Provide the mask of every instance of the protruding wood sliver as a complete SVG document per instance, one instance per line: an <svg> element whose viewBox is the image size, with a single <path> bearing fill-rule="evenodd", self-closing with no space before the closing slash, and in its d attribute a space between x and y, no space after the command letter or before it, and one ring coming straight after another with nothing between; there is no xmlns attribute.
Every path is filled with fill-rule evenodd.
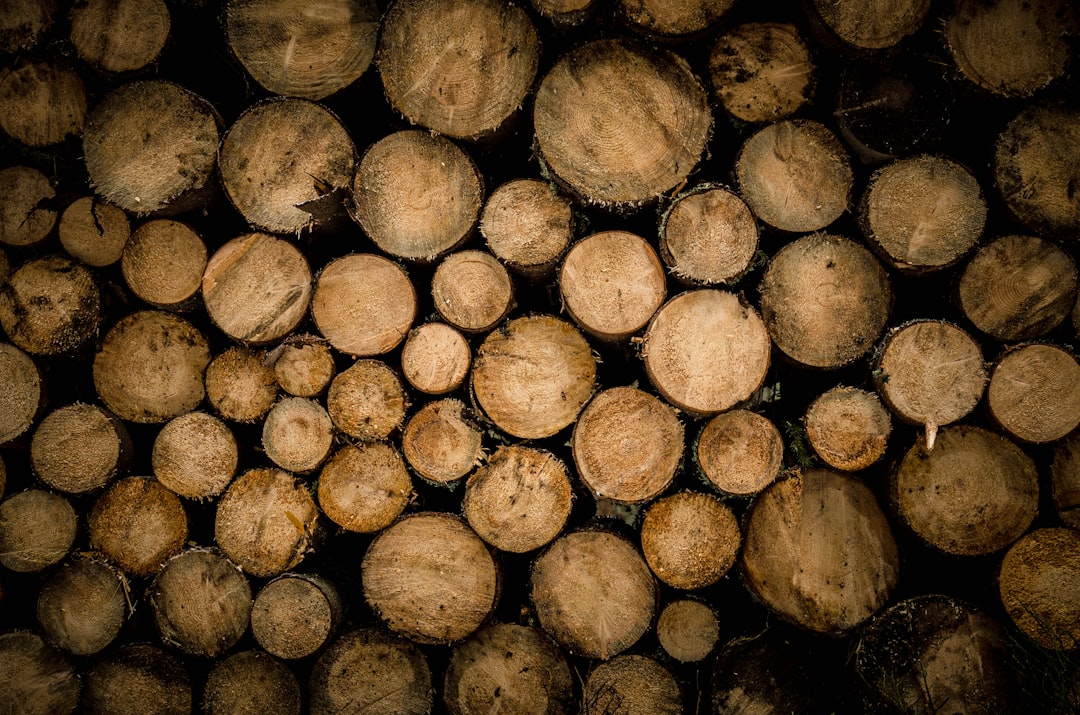
<svg viewBox="0 0 1080 715"><path fill-rule="evenodd" d="M445 398L427 403L410 416L403 429L401 437L402 452L409 466L423 478L441 484L451 483L462 478L479 465L484 454L483 445L483 432L463 403L455 398ZM470 524L479 531L476 524ZM468 502L466 497L466 516Z"/></svg>
<svg viewBox="0 0 1080 715"><path fill-rule="evenodd" d="M403 460L395 447L385 442L368 442L357 445L346 445L341 447L322 468L318 481L318 501L323 513L336 524L349 531L361 533L376 533L391 525L402 513L413 497L412 481Z"/></svg>
<svg viewBox="0 0 1080 715"><path fill-rule="evenodd" d="M659 248L662 259L675 278L687 283L706 286L716 284L734 283L747 272L758 249L758 229L755 219L743 200L732 192L720 186L703 184L676 199L661 219Z"/></svg>
<svg viewBox="0 0 1080 715"><path fill-rule="evenodd" d="M286 659L304 658L315 653L330 641L341 621L343 605L339 593L332 583L318 575L284 574L269 582L259 590L251 610L251 630L260 646L272 655Z"/></svg>
<svg viewBox="0 0 1080 715"><path fill-rule="evenodd" d="M80 58L97 69L115 73L129 72L140 69L157 59L164 48L170 33L171 21L169 7L164 0L89 0L75 6L69 16L71 24L70 39Z"/></svg>
<svg viewBox="0 0 1080 715"><path fill-rule="evenodd" d="M672 587L685 590L693 590L713 585L728 572L735 563L742 539L739 524L730 508L712 494L682 491L659 499L646 510L641 526L641 548L652 572L662 581Z"/></svg>
<svg viewBox="0 0 1080 715"><path fill-rule="evenodd" d="M84 266L63 255L52 255L28 261L14 271L0 286L0 324L12 342L33 355L57 355L74 352L84 345L101 327L101 295L95 275Z"/></svg>
<svg viewBox="0 0 1080 715"><path fill-rule="evenodd" d="M152 469L158 480L181 497L198 500L215 497L223 492L235 474L238 463L238 444L232 431L218 418L206 412L194 411L174 418L163 426L154 441L151 454Z"/></svg>
<svg viewBox="0 0 1080 715"><path fill-rule="evenodd" d="M1058 517L1067 526L1080 529L1080 432L1075 431L1055 444L1050 470L1050 484L1052 501Z"/></svg>
<svg viewBox="0 0 1080 715"><path fill-rule="evenodd" d="M203 710L208 715L231 715L235 713L263 713L267 715L301 715L301 688L296 676L286 664L263 651L248 650L234 653L216 662L208 673L202 701Z"/></svg>
<svg viewBox="0 0 1080 715"><path fill-rule="evenodd" d="M34 245L44 240L52 230L57 220L57 211L50 206L57 192L48 178L34 167L15 165L0 169L0 244L19 247Z"/></svg>
<svg viewBox="0 0 1080 715"><path fill-rule="evenodd" d="M60 495L40 489L30 489L9 495L0 505L0 565L13 572L29 573L42 571L64 559L75 543L77 532L77 514L69 501Z"/></svg>
<svg viewBox="0 0 1080 715"><path fill-rule="evenodd" d="M487 199L480 216L479 231L486 241L488 249L513 271L533 280L548 278L573 239L574 223L573 209L570 200L549 183L536 179L523 178L509 181L496 188Z"/></svg>
<svg viewBox="0 0 1080 715"><path fill-rule="evenodd" d="M120 260L124 246L131 233L130 223L124 211L93 196L83 196L70 203L60 216L57 231L60 242L69 255L87 265L94 267L110 266Z"/></svg>
<svg viewBox="0 0 1080 715"><path fill-rule="evenodd" d="M410 331L402 349L401 358L402 373L411 386L422 393L433 395L441 395L457 389L464 381L470 369L472 358L470 345L458 329L441 322L430 322L419 326Z"/></svg>
<svg viewBox="0 0 1080 715"><path fill-rule="evenodd" d="M349 436L362 441L385 440L404 423L407 406L406 396L400 378L384 361L373 359L362 359L338 374L331 383L326 400L327 410L337 429Z"/></svg>
<svg viewBox="0 0 1080 715"><path fill-rule="evenodd" d="M478 250L464 250L447 255L438 266L432 278L432 296L436 310L447 322L461 330L472 333L489 331L502 321L513 306L514 287L507 269L491 254Z"/></svg>
<svg viewBox="0 0 1080 715"><path fill-rule="evenodd" d="M645 34L665 38L688 38L703 32L715 25L735 4L733 0L619 0L618 10L631 27Z"/></svg>
<svg viewBox="0 0 1080 715"><path fill-rule="evenodd" d="M112 479L126 470L134 453L134 446L128 431L121 421L102 407L84 403L75 403L55 409L43 419L34 431L30 447L31 464L39 478L54 489L73 494L87 493L104 486Z"/></svg>
<svg viewBox="0 0 1080 715"><path fill-rule="evenodd" d="M270 410L265 419L262 432L262 446L267 457L275 464L285 470L301 474L311 472L324 462L332 449L334 434L333 423L325 408L318 402L312 399L290 396L278 401Z"/></svg>
<svg viewBox="0 0 1080 715"><path fill-rule="evenodd" d="M1043 648L1061 651L1075 651L1080 644L1080 532L1066 527L1048 527L1034 530L1017 541L1003 557L998 578L998 588L1002 604L1015 625L1028 637Z"/></svg>
<svg viewBox="0 0 1080 715"><path fill-rule="evenodd" d="M142 224L133 231L123 248L120 264L125 281L134 295L155 307L171 310L183 310L193 308L207 268L207 248L201 237L188 225L171 219L155 219Z"/></svg>
<svg viewBox="0 0 1080 715"><path fill-rule="evenodd" d="M788 23L750 22L739 25L718 36L710 50L709 71L714 94L728 113L742 121L760 123L787 118L806 105L812 97L816 82L816 70L807 45L795 25Z"/></svg>
<svg viewBox="0 0 1080 715"><path fill-rule="evenodd" d="M233 345L215 357L206 368L205 381L207 401L222 418L231 422L250 423L263 419L272 407L278 397L278 386L271 367L265 362L265 353L249 349L241 345Z"/></svg>
<svg viewBox="0 0 1080 715"><path fill-rule="evenodd" d="M930 10L931 0L899 0L895 2L861 2L857 0L812 0L812 6L818 16L835 35L848 44L857 48L875 50L894 46L906 37L915 33L922 25Z"/></svg>
<svg viewBox="0 0 1080 715"><path fill-rule="evenodd" d="M6 444L26 433L35 421L43 402L43 386L42 377L36 364L32 358L14 345L0 342L0 444Z"/></svg>
<svg viewBox="0 0 1080 715"><path fill-rule="evenodd" d="M85 673L81 704L86 713L94 715L145 715L148 703L153 703L155 712L161 715L190 715L194 703L190 678L183 662L170 652L158 646L145 643L130 643L110 652L91 666Z"/></svg>
<svg viewBox="0 0 1080 715"><path fill-rule="evenodd" d="M716 613L706 602L689 598L681 598L670 602L663 608L658 618L656 626L657 639L664 650L670 657L682 663L701 662L712 652L719 639L719 621Z"/></svg>
<svg viewBox="0 0 1080 715"><path fill-rule="evenodd" d="M0 708L13 713L74 713L80 702L81 685L79 675L65 656L42 639L38 634L23 629L0 634Z"/></svg>
<svg viewBox="0 0 1080 715"><path fill-rule="evenodd" d="M42 586L37 599L36 608L37 619L44 633L51 643L76 656L94 655L114 642L130 612L125 590L125 580L120 571L95 557L74 558L55 571Z"/></svg>
<svg viewBox="0 0 1080 715"><path fill-rule="evenodd" d="M677 715L683 712L683 699L679 683L669 669L653 658L637 654L623 654L594 666L587 677L583 686L581 715L600 715L613 711L628 713L653 713L657 715Z"/></svg>
<svg viewBox="0 0 1080 715"><path fill-rule="evenodd" d="M180 552L188 538L188 519L184 506L178 496L153 478L133 476L116 481L95 501L88 518L90 544L115 563L127 574L138 577L150 576L159 570L168 559Z"/></svg>
<svg viewBox="0 0 1080 715"><path fill-rule="evenodd" d="M1046 443L1062 438L1080 425L1080 363L1071 352L1055 345L1034 343L1016 346L1006 351L993 368L987 388L987 406L992 419L1014 438L1026 443Z"/></svg>
<svg viewBox="0 0 1080 715"><path fill-rule="evenodd" d="M86 89L80 76L72 69L56 62L27 62L15 64L0 72L0 129L19 142L30 147L45 147L63 142L70 136L78 136L82 132L88 108Z"/></svg>
<svg viewBox="0 0 1080 715"><path fill-rule="evenodd" d="M784 443L779 431L768 418L745 409L734 409L715 416L706 423L697 440L695 457L701 471L711 484L723 493L739 496L750 496L760 492L777 478L783 465Z"/></svg>
<svg viewBox="0 0 1080 715"><path fill-rule="evenodd" d="M837 386L816 397L807 409L804 420L808 440L816 453L829 466L842 471L856 471L868 468L884 456L892 429L889 413L874 392L846 386Z"/></svg>

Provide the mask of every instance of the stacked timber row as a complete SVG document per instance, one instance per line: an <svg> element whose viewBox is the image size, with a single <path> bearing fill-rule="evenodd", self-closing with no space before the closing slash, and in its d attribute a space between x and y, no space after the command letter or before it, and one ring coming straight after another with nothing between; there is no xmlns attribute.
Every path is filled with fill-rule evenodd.
<svg viewBox="0 0 1080 715"><path fill-rule="evenodd" d="M1080 237L1080 15L1069 0L812 0L755 4L728 0L109 0L0 2L0 712L285 713L1076 712L1080 705L1080 340L1077 260Z"/></svg>

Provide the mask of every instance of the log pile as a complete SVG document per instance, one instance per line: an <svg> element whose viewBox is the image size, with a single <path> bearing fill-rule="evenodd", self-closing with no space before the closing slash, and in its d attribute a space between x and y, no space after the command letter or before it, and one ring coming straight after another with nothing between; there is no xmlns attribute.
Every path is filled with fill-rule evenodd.
<svg viewBox="0 0 1080 715"><path fill-rule="evenodd" d="M1080 707L1080 339L1080 11L1068 0L810 0L759 4L718 0L103 0L0 2L0 711L55 713L405 713L1076 712Z"/></svg>

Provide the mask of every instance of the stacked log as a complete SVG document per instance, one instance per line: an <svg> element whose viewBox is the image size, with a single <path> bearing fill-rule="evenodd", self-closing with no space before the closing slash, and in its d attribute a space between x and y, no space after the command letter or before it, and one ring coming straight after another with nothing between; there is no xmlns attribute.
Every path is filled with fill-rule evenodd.
<svg viewBox="0 0 1080 715"><path fill-rule="evenodd" d="M1080 234L1080 14L1065 0L732 3L728 0L210 0L86 0L69 9L51 0L0 3L0 602L0 712L392 713L1068 712L1080 707L1080 497L1080 312L1077 238Z"/></svg>

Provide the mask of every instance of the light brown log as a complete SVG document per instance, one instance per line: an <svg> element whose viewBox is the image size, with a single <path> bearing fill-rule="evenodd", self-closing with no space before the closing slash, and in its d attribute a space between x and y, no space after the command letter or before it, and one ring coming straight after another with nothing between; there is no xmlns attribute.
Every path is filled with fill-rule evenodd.
<svg viewBox="0 0 1080 715"><path fill-rule="evenodd" d="M348 355L363 357L383 354L395 348L405 337L416 316L416 291L404 270L391 260L377 254L352 254L334 260L327 264L318 276L311 304L312 317L319 331L335 349Z"/></svg>
<svg viewBox="0 0 1080 715"><path fill-rule="evenodd" d="M101 295L94 275L84 266L63 255L52 255L28 261L15 270L0 287L0 323L12 342L33 355L57 355L74 352L99 331L101 322Z"/></svg>
<svg viewBox="0 0 1080 715"><path fill-rule="evenodd" d="M495 189L484 204L478 228L490 251L513 271L529 279L544 279L550 277L557 263L569 246L573 236L574 226L573 208L568 198L547 182L535 179L523 178L508 181Z"/></svg>
<svg viewBox="0 0 1080 715"><path fill-rule="evenodd" d="M277 97L260 101L248 108L230 127L222 140L218 160L222 186L233 205L255 230L298 235L305 231L335 228L344 221L344 194L353 178L356 149L348 132L335 115L321 105L306 99Z"/></svg>
<svg viewBox="0 0 1080 715"><path fill-rule="evenodd" d="M378 47L377 64L390 104L413 123L451 137L471 140L495 132L520 108L533 84L539 61L540 48L536 31L526 13L519 7L490 0L454 0L450 4L419 0L397 0L384 16Z"/></svg>
<svg viewBox="0 0 1080 715"><path fill-rule="evenodd" d="M252 604L252 595L249 583L239 568L217 552L201 548L192 548L172 557L157 574L149 589L149 601L161 641L193 656L215 658L234 646L248 628Z"/></svg>
<svg viewBox="0 0 1080 715"><path fill-rule="evenodd" d="M705 659L713 650L719 640L719 622L714 609L704 602L687 598L670 601L662 610L657 621L656 628L657 638L665 653L677 661L684 663L699 662Z"/></svg>
<svg viewBox="0 0 1080 715"><path fill-rule="evenodd" d="M384 361L364 358L338 374L331 383L326 399L327 409L336 427L347 435L363 441L374 441L386 439L403 424L408 403L400 378Z"/></svg>
<svg viewBox="0 0 1080 715"><path fill-rule="evenodd" d="M222 552L248 574L255 577L275 576L295 567L303 560L309 549L316 530L318 510L308 490L289 473L273 468L253 468L235 479L218 502L215 520L215 539Z"/></svg>
<svg viewBox="0 0 1080 715"><path fill-rule="evenodd" d="M100 652L116 639L123 623L130 611L127 593L127 583L120 572L106 563L92 558L73 559L53 573L41 587L36 604L36 617L46 637L59 648L78 656L91 655Z"/></svg>
<svg viewBox="0 0 1080 715"><path fill-rule="evenodd" d="M1052 442L1063 437L1080 425L1080 364L1072 353L1062 348L1047 344L1027 344L1008 349L992 369L987 390L987 406L994 421L1013 437L1023 442L1036 443Z"/></svg>
<svg viewBox="0 0 1080 715"><path fill-rule="evenodd" d="M865 49L880 49L894 46L906 37L915 33L923 23L930 10L931 0L879 0L872 2L859 2L855 0L813 0L812 5L820 18L841 40L855 47Z"/></svg>
<svg viewBox="0 0 1080 715"><path fill-rule="evenodd" d="M80 681L76 670L65 657L36 634L28 631L13 631L0 635L0 707L3 711L23 715L62 715L75 712L80 700Z"/></svg>
<svg viewBox="0 0 1080 715"><path fill-rule="evenodd" d="M216 251L209 260L203 277L202 292L205 307L215 325L232 338L256 344L267 343L281 338L294 329L305 316L312 293L312 276L306 258L294 245L282 239L259 233L249 233L232 239Z"/></svg>
<svg viewBox="0 0 1080 715"><path fill-rule="evenodd" d="M585 331L602 340L621 341L642 329L664 301L667 293L664 268L655 250L642 238L634 233L618 230L592 234L573 245L563 260L558 279L560 296L567 312Z"/></svg>
<svg viewBox="0 0 1080 715"><path fill-rule="evenodd" d="M234 653L216 662L208 674L202 700L202 711L208 715L300 715L302 698L301 689L295 674L281 661L261 651L251 650Z"/></svg>
<svg viewBox="0 0 1080 715"><path fill-rule="evenodd" d="M134 446L126 428L118 418L99 406L82 403L76 403L55 409L41 421L35 430L30 444L30 456L33 469L40 479L53 488L67 493L80 494L98 489L126 470L134 453Z"/></svg>
<svg viewBox="0 0 1080 715"><path fill-rule="evenodd" d="M100 267L111 265L120 260L124 246L130 235L130 224L124 210L91 196L84 196L73 201L61 214L57 230L61 244L72 257L89 266Z"/></svg>
<svg viewBox="0 0 1080 715"><path fill-rule="evenodd" d="M5 4L0 9L0 51L7 53L28 49L35 45L51 26L57 14L57 3L53 0L25 0L27 1Z"/></svg>
<svg viewBox="0 0 1080 715"><path fill-rule="evenodd" d="M425 479L442 484L451 483L464 477L475 467L479 466L483 455L483 433L463 403L456 398L444 398L426 404L410 416L404 427L401 437L402 452L410 468ZM474 522L473 528L480 531Z"/></svg>
<svg viewBox="0 0 1080 715"><path fill-rule="evenodd" d="M734 564L742 541L739 524L731 510L715 496L706 493L685 491L660 498L647 509L641 525L641 548L652 572L663 582L675 588L686 590L700 589L714 584L728 572Z"/></svg>
<svg viewBox="0 0 1080 715"><path fill-rule="evenodd" d="M124 279L134 295L155 307L181 311L195 307L207 264L207 248L200 236L189 225L170 219L155 219L142 224L133 231L123 248L120 263Z"/></svg>
<svg viewBox="0 0 1080 715"><path fill-rule="evenodd" d="M88 108L86 89L80 76L72 69L56 62L26 62L13 65L0 73L0 128L10 136L25 145L35 147L54 145L82 132Z"/></svg>
<svg viewBox="0 0 1080 715"><path fill-rule="evenodd" d="M271 581L260 589L251 608L251 631L259 645L270 654L285 659L304 658L316 652L330 641L341 621L343 604L337 589L329 581L316 575L284 574Z"/></svg>
<svg viewBox="0 0 1080 715"><path fill-rule="evenodd" d="M868 249L844 237L830 234L815 234L797 239L783 246L770 261L760 285L762 315L770 337L781 351L796 362L806 366L828 369L843 367L865 354L882 333L892 308L893 294L888 274Z"/></svg>
<svg viewBox="0 0 1080 715"><path fill-rule="evenodd" d="M38 489L30 489L12 494L0 503L0 564L12 571L21 573L41 571L62 560L74 545L77 533L76 512L68 500L54 493Z"/></svg>
<svg viewBox="0 0 1080 715"><path fill-rule="evenodd" d="M677 715L684 712L682 696L679 684L671 672L658 661L643 655L627 654L617 656L606 662L596 664L583 684L581 715L599 715L612 712L624 713L628 715Z"/></svg>
<svg viewBox="0 0 1080 715"><path fill-rule="evenodd" d="M321 470L318 482L318 495L319 505L326 516L345 530L362 533L375 533L391 525L404 510L413 497L412 483L404 462L395 447L385 442L366 442L355 446L346 444L336 452Z"/></svg>
<svg viewBox="0 0 1080 715"><path fill-rule="evenodd" d="M640 552L626 539L604 531L586 530L565 534L554 541L533 563L530 595L540 624L563 648L574 655L605 660L615 657L636 643L651 625L657 605L657 584Z"/></svg>
<svg viewBox="0 0 1080 715"><path fill-rule="evenodd" d="M645 34L667 38L688 38L703 32L716 24L735 4L733 0L619 0L618 9L631 27Z"/></svg>
<svg viewBox="0 0 1080 715"><path fill-rule="evenodd" d="M1080 528L1080 432L1075 431L1055 444L1050 471L1050 485L1052 501L1058 517L1063 524L1075 528Z"/></svg>
<svg viewBox="0 0 1080 715"><path fill-rule="evenodd" d="M430 322L419 326L410 331L402 349L401 360L402 373L411 386L421 392L432 395L441 395L457 389L467 377L472 358L470 346L462 334L453 327L441 322Z"/></svg>
<svg viewBox="0 0 1080 715"><path fill-rule="evenodd" d="M280 350L273 359L274 375L283 392L300 397L316 397L325 391L336 373L336 366L328 344L322 339L312 335L301 334L291 341L287 339L280 345Z"/></svg>
<svg viewBox="0 0 1080 715"><path fill-rule="evenodd" d="M151 456L152 469L158 480L181 497L198 500L215 497L221 494L235 475L239 457L239 450L236 438L227 426L218 418L206 412L194 411L176 417L164 425L154 441Z"/></svg>
<svg viewBox="0 0 1080 715"><path fill-rule="evenodd" d="M1053 243L1036 236L1015 234L998 237L982 246L967 264L960 278L958 292L960 306L965 316L981 331L1000 341L1009 342L1028 340L1048 333L1063 322L1076 304L1078 279L1076 262L1069 253Z"/></svg>
<svg viewBox="0 0 1080 715"><path fill-rule="evenodd" d="M192 712L193 698L189 675L182 661L169 652L157 646L144 643L131 643L120 647L92 665L86 673L81 703L86 713L93 715L145 715L151 703L155 715L188 715Z"/></svg>
<svg viewBox="0 0 1080 715"><path fill-rule="evenodd" d="M642 353L649 381L667 401L695 417L711 415L731 408L748 399L763 383L770 363L771 343L764 323L756 310L731 292L715 289L700 289L682 293L668 300L656 313L645 332Z"/></svg>
<svg viewBox="0 0 1080 715"><path fill-rule="evenodd" d="M735 282L746 273L758 248L758 231L755 219L742 199L732 192L718 185L702 184L678 197L661 219L659 248L661 257L673 276L686 283L705 286Z"/></svg>
<svg viewBox="0 0 1080 715"><path fill-rule="evenodd" d="M451 325L463 331L474 333L488 331L504 319L513 305L514 294L512 281L506 268L492 254L479 250L464 250L449 254L440 262L432 278L432 296L436 310Z"/></svg>
<svg viewBox="0 0 1080 715"><path fill-rule="evenodd" d="M774 424L765 416L743 409L735 409L715 416L706 423L698 438L694 454L701 471L711 484L724 493L739 496L755 495L777 479L783 464L783 439Z"/></svg>
<svg viewBox="0 0 1080 715"><path fill-rule="evenodd" d="M537 154L553 174L587 202L605 205L636 205L650 201L680 184L701 158L712 124L707 94L685 61L666 50L646 50L623 40L605 39L587 43L563 55L541 81L534 100L534 122Z"/></svg>
<svg viewBox="0 0 1080 715"><path fill-rule="evenodd" d="M572 325L551 315L538 314L512 320L505 326L489 334L478 348L471 374L471 388L479 405L489 419L505 432L524 439L534 439L553 435L572 423L593 392L596 374L596 362L588 342Z"/></svg>
<svg viewBox="0 0 1080 715"><path fill-rule="evenodd" d="M271 3L252 0L232 0L225 5L224 24L226 40L230 49L247 71L262 87L276 94L321 100L352 84L367 70L374 57L379 23L379 10L373 0L336 0L315 6L295 0L275 0Z"/></svg>
<svg viewBox="0 0 1080 715"><path fill-rule="evenodd" d="M1000 600L1013 622L1025 635L1044 648L1074 652L1080 644L1080 532L1067 527L1038 528L1020 538L1004 556L998 577Z"/></svg>
<svg viewBox="0 0 1080 715"><path fill-rule="evenodd" d="M262 419L270 410L278 397L278 386L272 369L265 361L265 353L234 345L218 355L210 362L205 371L205 389L207 400L223 419L241 423L251 423Z"/></svg>
<svg viewBox="0 0 1080 715"><path fill-rule="evenodd" d="M319 656L311 673L308 690L311 715L425 715L431 712L433 701L431 672L424 654L416 645L401 637L374 628L363 628L347 632Z"/></svg>
<svg viewBox="0 0 1080 715"><path fill-rule="evenodd" d="M25 433L34 422L42 405L43 389L42 377L37 366L31 357L15 346L7 343L0 343L0 444L9 443Z"/></svg>
<svg viewBox="0 0 1080 715"><path fill-rule="evenodd" d="M420 130L403 130L389 135L372 144L364 153L352 183L352 216L380 249L391 256L417 262L431 262L457 247L469 237L477 221L483 200L483 179L469 155L448 139Z"/></svg>
<svg viewBox="0 0 1080 715"><path fill-rule="evenodd" d="M57 213L49 204L56 196L56 192L48 178L38 170L28 166L16 165L0 169L0 196L4 197L0 203L0 243L10 246L29 246L39 243L48 236L57 220Z"/></svg>
<svg viewBox="0 0 1080 715"><path fill-rule="evenodd" d="M899 572L899 554L889 523L868 487L856 478L826 469L811 469L772 484L754 502L745 521L745 538L739 564L748 589L786 620L811 631L821 633L842 633L854 629L885 605L897 584Z"/></svg>
<svg viewBox="0 0 1080 715"><path fill-rule="evenodd" d="M261 440L265 455L275 464L285 470L298 473L312 472L330 455L334 436L333 423L325 408L315 400L290 396L280 400L271 408L264 421Z"/></svg>
<svg viewBox="0 0 1080 715"><path fill-rule="evenodd" d="M171 25L170 10L163 0L90 0L74 7L69 16L71 24L70 39L81 59L99 69L116 73L133 71L146 66L158 58L169 36Z"/></svg>
<svg viewBox="0 0 1080 715"><path fill-rule="evenodd" d="M574 498L567 467L549 451L523 445L500 446L486 463L476 469L467 481L462 509L470 526L484 541L501 551L516 553L532 551L548 544L560 533L569 519Z"/></svg>
<svg viewBox="0 0 1080 715"><path fill-rule="evenodd" d="M213 187L212 179L218 152L219 128L215 110L206 100L179 86L163 80L145 80L122 85L105 96L89 113L83 135L83 151L91 184L98 196L132 214L143 215L167 209L179 211L198 204Z"/></svg>
<svg viewBox="0 0 1080 715"><path fill-rule="evenodd" d="M949 554L971 556L993 553L1013 543L1028 529L1036 515L1039 496L1038 477L1034 462L1020 448L1004 437L979 427L958 425L941 429L933 450L928 453L920 442L911 447L891 475L890 496L900 520L924 541L939 550Z"/></svg>
<svg viewBox="0 0 1080 715"><path fill-rule="evenodd" d="M818 456L829 466L842 471L856 471L868 468L884 456L891 431L891 418L875 393L848 386L838 386L823 393L813 400L807 409L804 420L808 441Z"/></svg>
<svg viewBox="0 0 1080 715"><path fill-rule="evenodd" d="M579 476L595 497L624 503L643 503L651 500L664 491L673 480L682 458L684 443L684 429L674 409L655 396L634 387L620 385L598 393L583 410L574 426L571 443L573 458Z"/></svg>
<svg viewBox="0 0 1080 715"><path fill-rule="evenodd" d="M90 544L119 566L125 573L138 577L149 576L157 572L168 559L180 552L188 537L188 521L185 509L178 496L153 478L134 476L116 481L95 501L88 518Z"/></svg>
<svg viewBox="0 0 1080 715"><path fill-rule="evenodd" d="M816 84L816 70L806 43L795 25L788 23L750 22L736 26L718 37L710 50L709 73L714 94L728 113L743 121L757 123L781 120L795 113L810 101Z"/></svg>

